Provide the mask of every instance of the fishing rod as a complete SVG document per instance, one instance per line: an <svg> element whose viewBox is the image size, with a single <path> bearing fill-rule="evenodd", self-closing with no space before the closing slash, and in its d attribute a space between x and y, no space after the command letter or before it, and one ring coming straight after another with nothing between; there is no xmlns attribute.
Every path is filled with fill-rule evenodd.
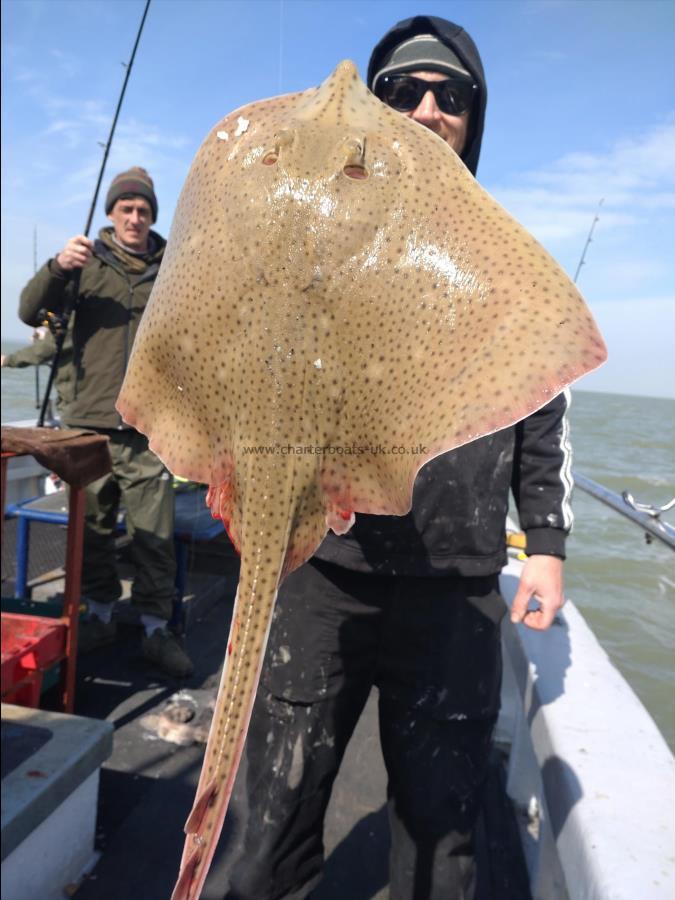
<svg viewBox="0 0 675 900"><path fill-rule="evenodd" d="M592 236L596 225L599 220L599 212L601 207L604 202L604 198L601 198L599 202L597 210L593 220L585 243L582 252L572 283L576 284L582 267L585 263L585 257L589 246L592 241Z"/></svg>
<svg viewBox="0 0 675 900"><path fill-rule="evenodd" d="M41 409L41 398L39 369L41 369L39 365L34 365L35 373L35 409ZM37 226L34 226L33 237L33 275L37 274Z"/></svg>
<svg viewBox="0 0 675 900"><path fill-rule="evenodd" d="M71 290L66 299L62 313L58 315L46 312L47 323L54 334L55 342L55 351L37 425L43 427L52 387L60 359L63 346L68 330L70 318L77 303L82 268L76 268L71 278ZM147 14L151 0L147 0L135 41L129 63L125 64L126 72L104 153L83 235L88 237L95 211L97 200L116 126Z"/></svg>
<svg viewBox="0 0 675 900"><path fill-rule="evenodd" d="M660 507L637 502L629 492L625 491L619 496L602 485L573 470L574 484L591 496L618 512L643 528L647 543L651 543L654 536L675 551L675 527L660 519L661 514L670 511L675 505L675 498ZM585 263L585 257L596 225L599 220L599 211L605 199L601 198L590 228L573 280L576 285L582 267Z"/></svg>

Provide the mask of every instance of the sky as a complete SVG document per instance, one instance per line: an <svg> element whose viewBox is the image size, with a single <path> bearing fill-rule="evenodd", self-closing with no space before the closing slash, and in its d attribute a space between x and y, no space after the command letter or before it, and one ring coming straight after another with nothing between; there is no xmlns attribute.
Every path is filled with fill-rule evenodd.
<svg viewBox="0 0 675 900"><path fill-rule="evenodd" d="M370 0L152 0L110 153L92 232L107 224L102 203L111 177L134 164L151 172L159 200L158 231L168 237L174 207L193 156L212 125L243 103L320 84L342 58L352 59L364 77L371 48L396 21L420 13L439 15L462 24L476 40L484 62L490 95L478 178L482 185L543 244L573 277L594 217L599 216L578 282L609 347L609 363L583 379L579 389L675 398L675 48L675 1L667 0L469 0L459 2ZM61 249L69 237L83 231L122 83L145 3L141 0L2 0L2 339L29 340L31 332L17 318L18 295L34 270Z"/></svg>

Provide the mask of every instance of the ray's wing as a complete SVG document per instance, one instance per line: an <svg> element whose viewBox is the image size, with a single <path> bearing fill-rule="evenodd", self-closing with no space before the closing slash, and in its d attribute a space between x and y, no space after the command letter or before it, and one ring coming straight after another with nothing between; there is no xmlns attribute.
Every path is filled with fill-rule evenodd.
<svg viewBox="0 0 675 900"><path fill-rule="evenodd" d="M606 349L589 309L569 278L543 247L480 186L452 151L427 130L382 106L379 125L368 139L374 193L379 191L377 225L357 253L344 262L336 259L322 296L307 290L304 304L316 304L318 319L330 312L331 324L322 337L318 379L339 387L339 420L322 467L323 487L333 509L399 515L409 510L414 478L421 465L437 455L521 420L553 399L561 390L606 360ZM373 207L365 181L349 183L352 228L365 235ZM377 166L392 145L397 149L395 162ZM376 182L381 178L392 190L382 190Z"/></svg>
<svg viewBox="0 0 675 900"><path fill-rule="evenodd" d="M212 129L196 155L180 195L163 261L135 340L127 374L117 405L124 419L150 437L150 445L172 472L201 483L219 484L232 476L235 454L241 454L245 440L256 438L256 400L267 388L265 380L272 310L261 298L260 272L254 261L262 252L264 239L259 218L249 224L246 208L257 188L246 176L246 166L234 168L231 158L242 155L237 129L244 135L252 118L257 132L267 133L266 116L293 103L291 96L250 104L228 115Z"/></svg>

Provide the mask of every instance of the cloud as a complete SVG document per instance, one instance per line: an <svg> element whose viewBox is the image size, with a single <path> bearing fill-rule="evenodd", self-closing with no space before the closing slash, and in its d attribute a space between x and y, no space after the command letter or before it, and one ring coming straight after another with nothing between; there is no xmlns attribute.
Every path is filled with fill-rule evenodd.
<svg viewBox="0 0 675 900"><path fill-rule="evenodd" d="M547 49L533 49L529 54L529 58L537 62L554 63L562 62L568 59L570 55L559 50Z"/></svg>
<svg viewBox="0 0 675 900"><path fill-rule="evenodd" d="M540 239L560 241L572 238L576 240L589 229L591 211L596 210L599 200L604 197L602 213L603 231L622 229L648 222L652 224L670 218L675 206L675 117L667 120L642 137L622 140L603 153L570 153L542 168L518 174L509 184L492 184L488 188L506 208Z"/></svg>
<svg viewBox="0 0 675 900"><path fill-rule="evenodd" d="M77 160L78 171L75 175L76 180L100 165L101 154L109 135L113 111L112 103L86 97L86 91L94 89L80 78L81 64L76 56L60 48L52 48L48 54L47 67L38 68L25 61L26 51L16 46L12 54L18 58L8 70L14 88L8 99L7 115L17 117L27 114L40 123L40 127L29 135L16 135L8 146L15 178L24 183L56 168L72 174L72 161ZM129 166L129 159L141 161L147 168L153 161L160 166L165 155L180 153L192 143L182 134L163 131L150 121L129 118L128 111L118 123L111 152L110 165ZM73 90L73 80L78 80L77 90Z"/></svg>
<svg viewBox="0 0 675 900"><path fill-rule="evenodd" d="M50 55L64 76L68 78L78 77L82 69L82 63L80 59L57 48L51 48Z"/></svg>
<svg viewBox="0 0 675 900"><path fill-rule="evenodd" d="M10 76L11 80L19 84L30 85L40 81L40 76L37 71L24 66L18 66L10 71L11 75Z"/></svg>
<svg viewBox="0 0 675 900"><path fill-rule="evenodd" d="M20 192L27 203L26 190L40 199L41 217L50 216L50 206L55 207L87 204L98 175L111 125L111 111L100 101L73 98L38 89L38 79L30 81L29 93L41 111L44 126L36 133L17 138L8 148L6 192L9 199ZM134 117L124 117L118 122L106 170L106 176L135 164L144 165L155 177L164 174L185 176L194 148L194 139L180 133L163 130L151 121Z"/></svg>

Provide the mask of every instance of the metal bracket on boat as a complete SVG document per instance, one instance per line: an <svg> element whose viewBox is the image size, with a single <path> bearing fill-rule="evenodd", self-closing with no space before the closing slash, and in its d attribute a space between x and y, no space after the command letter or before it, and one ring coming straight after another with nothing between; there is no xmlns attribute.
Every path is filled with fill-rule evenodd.
<svg viewBox="0 0 675 900"><path fill-rule="evenodd" d="M575 471L574 476L575 484L584 491L634 522L644 529L647 543L651 543L654 537L660 540L671 548L675 550L675 527L660 519L661 514L671 510L675 505L675 497L662 507L639 503L626 491L619 495L611 491L602 485Z"/></svg>
<svg viewBox="0 0 675 900"><path fill-rule="evenodd" d="M631 508L637 512L648 516L653 520L657 520L659 526L666 527L660 520L660 515L675 507L675 498L664 505L659 507L649 504L641 503L635 500L630 492L624 490L621 495L625 503ZM651 532L645 532L645 539L648 544L652 542L653 538Z"/></svg>
<svg viewBox="0 0 675 900"><path fill-rule="evenodd" d="M623 491L621 495L625 503L637 511L645 513L653 518L658 518L662 513L666 512L675 507L675 497L665 505L659 507L649 504L640 503L633 498L632 494L627 491Z"/></svg>

